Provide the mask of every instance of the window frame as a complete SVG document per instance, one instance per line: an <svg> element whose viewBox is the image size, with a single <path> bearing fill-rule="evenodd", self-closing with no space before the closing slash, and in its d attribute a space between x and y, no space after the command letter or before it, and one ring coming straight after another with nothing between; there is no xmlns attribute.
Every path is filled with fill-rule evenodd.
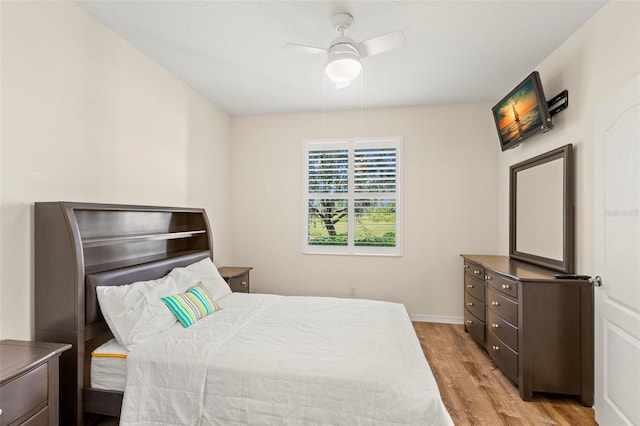
<svg viewBox="0 0 640 426"><path fill-rule="evenodd" d="M302 172L303 176L302 195L302 254L316 254L370 256L386 256L399 257L403 255L403 137L395 137L355 138L333 139L307 139L303 141L302 158ZM355 245L354 241L355 231L355 213L354 208L355 200L366 199L366 198L377 199L390 198L396 201L395 210L395 247L388 247ZM356 149L366 149L369 148L395 148L396 160L395 192L381 192L377 193L355 192L354 185L354 153ZM348 199L348 232L347 245L312 245L308 244L309 232L309 199ZM309 193L309 152L320 150L338 150L347 148L348 154L348 191L344 193Z"/></svg>

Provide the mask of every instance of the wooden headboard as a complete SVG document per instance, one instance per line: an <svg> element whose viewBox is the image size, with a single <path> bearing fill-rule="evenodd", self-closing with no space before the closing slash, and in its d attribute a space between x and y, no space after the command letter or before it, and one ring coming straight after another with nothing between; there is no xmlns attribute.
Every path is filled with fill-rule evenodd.
<svg viewBox="0 0 640 426"><path fill-rule="evenodd" d="M64 352L60 361L60 394L65 396L60 401L60 425L83 425L86 413L114 414L102 404L95 404L102 397L114 397L114 392L90 390L90 355L92 350L112 337L99 309L95 288L99 285L119 285L160 278L176 267L184 266L208 257L213 259L213 248L209 223L204 209L64 202L35 203L35 340L72 344L72 350ZM115 400L122 397L116 393Z"/></svg>

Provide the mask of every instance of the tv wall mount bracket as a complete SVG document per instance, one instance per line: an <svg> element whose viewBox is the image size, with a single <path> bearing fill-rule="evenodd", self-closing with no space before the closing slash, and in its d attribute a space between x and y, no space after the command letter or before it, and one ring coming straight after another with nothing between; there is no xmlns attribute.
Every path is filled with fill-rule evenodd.
<svg viewBox="0 0 640 426"><path fill-rule="evenodd" d="M564 90L558 94L548 101L547 100L547 105L549 109L549 113L551 117L562 111L568 107L569 99L568 94L568 90Z"/></svg>

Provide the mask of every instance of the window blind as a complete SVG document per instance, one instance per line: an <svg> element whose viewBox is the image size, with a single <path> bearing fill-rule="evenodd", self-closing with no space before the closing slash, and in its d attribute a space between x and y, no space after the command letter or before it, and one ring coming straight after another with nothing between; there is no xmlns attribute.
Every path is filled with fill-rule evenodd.
<svg viewBox="0 0 640 426"><path fill-rule="evenodd" d="M303 253L400 255L402 238L401 231L401 138L378 138L372 139L317 141L304 141Z"/></svg>

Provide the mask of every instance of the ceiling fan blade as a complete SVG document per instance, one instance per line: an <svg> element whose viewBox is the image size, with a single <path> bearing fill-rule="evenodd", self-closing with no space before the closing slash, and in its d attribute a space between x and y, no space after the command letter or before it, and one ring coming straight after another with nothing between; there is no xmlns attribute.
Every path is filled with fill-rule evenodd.
<svg viewBox="0 0 640 426"><path fill-rule="evenodd" d="M283 45L284 50L285 49L296 51L303 53L313 54L327 57L328 52L327 49L310 46L295 44L287 43Z"/></svg>
<svg viewBox="0 0 640 426"><path fill-rule="evenodd" d="M375 55L392 49L400 47L405 44L406 40L402 31L399 30L356 43L355 46L359 52L361 57L362 58Z"/></svg>

